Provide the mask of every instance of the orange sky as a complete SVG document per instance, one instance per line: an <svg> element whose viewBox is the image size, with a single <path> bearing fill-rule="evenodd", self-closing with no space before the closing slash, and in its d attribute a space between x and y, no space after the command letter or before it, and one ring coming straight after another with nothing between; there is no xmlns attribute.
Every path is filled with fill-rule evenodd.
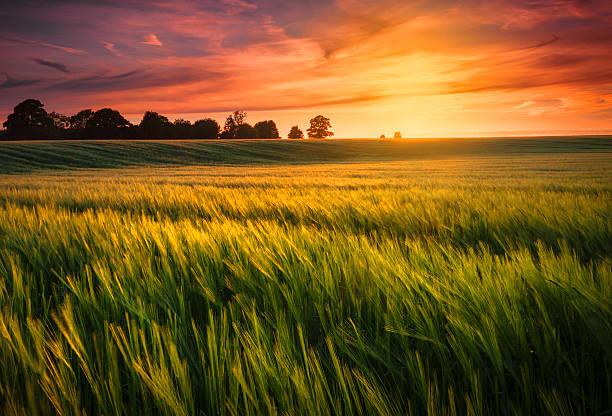
<svg viewBox="0 0 612 416"><path fill-rule="evenodd" d="M48 110L71 114L83 108L113 107L137 123L145 110L157 111L170 117L196 119L211 115L221 121L230 110L245 109L251 123L265 119L275 119L283 136L294 123L306 129L309 118L321 113L331 118L337 137L374 137L399 131L405 136L505 135L612 132L612 2L601 0L490 1L308 0L296 2L276 0L217 0L164 2L104 0L74 2L67 0L23 0L17 6L1 9L0 50L0 119L4 119L14 105L26 98L39 98Z"/></svg>

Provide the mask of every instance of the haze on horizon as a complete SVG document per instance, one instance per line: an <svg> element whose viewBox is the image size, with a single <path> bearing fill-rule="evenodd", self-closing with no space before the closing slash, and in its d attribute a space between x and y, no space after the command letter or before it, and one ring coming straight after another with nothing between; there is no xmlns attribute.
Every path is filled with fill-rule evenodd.
<svg viewBox="0 0 612 416"><path fill-rule="evenodd" d="M284 137L292 124L305 128L310 117L320 113L330 117L337 137L374 137L400 130L405 137L577 133L612 133L612 2L604 0L484 1L321 0L299 1L263 0L146 1L130 0L25 0L0 8L0 121L4 121L17 103L27 98L39 98L48 110L71 115L84 108L113 107L136 123L150 109L172 118L198 119L208 115L222 120L228 112L239 108L248 112L250 121L274 119Z"/></svg>

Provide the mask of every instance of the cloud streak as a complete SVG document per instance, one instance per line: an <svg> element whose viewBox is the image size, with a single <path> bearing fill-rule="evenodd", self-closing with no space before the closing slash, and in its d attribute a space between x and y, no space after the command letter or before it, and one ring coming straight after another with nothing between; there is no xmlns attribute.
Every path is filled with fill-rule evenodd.
<svg viewBox="0 0 612 416"><path fill-rule="evenodd" d="M40 65L52 68L64 73L68 73L72 72L67 68L67 66L61 63L48 61L41 59L37 58L33 58L33 61L39 64Z"/></svg>
<svg viewBox="0 0 612 416"><path fill-rule="evenodd" d="M50 48L72 54L83 54L86 52L79 49L73 48L57 45L51 43L21 38L16 38L6 37L9 41L28 44L45 47L46 48Z"/></svg>

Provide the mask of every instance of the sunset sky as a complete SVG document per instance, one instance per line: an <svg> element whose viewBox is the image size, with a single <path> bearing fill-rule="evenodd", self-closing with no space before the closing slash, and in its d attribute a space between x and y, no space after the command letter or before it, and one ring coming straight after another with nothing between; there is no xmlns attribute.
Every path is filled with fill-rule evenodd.
<svg viewBox="0 0 612 416"><path fill-rule="evenodd" d="M612 1L510 0L415 1L401 0L222 0L218 1L54 0L21 0L5 4L0 10L0 116L3 122L16 104L26 98L39 98L48 110L69 115L85 108L113 107L133 122L138 122L146 110L157 111L171 118L197 119L211 116L221 121L230 110L247 110L249 123L274 118L283 137L294 123L305 129L308 120L319 113L330 117L337 137L374 137L399 131L405 136L503 135L612 132Z"/></svg>

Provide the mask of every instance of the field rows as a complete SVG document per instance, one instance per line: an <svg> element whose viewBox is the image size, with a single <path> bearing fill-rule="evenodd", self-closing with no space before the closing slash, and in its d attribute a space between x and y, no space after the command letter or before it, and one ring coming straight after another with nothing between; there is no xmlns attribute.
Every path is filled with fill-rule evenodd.
<svg viewBox="0 0 612 416"><path fill-rule="evenodd" d="M607 155L561 153L555 156L515 156L366 164L228 167L178 167L44 172L0 177L0 406L4 414L282 414L447 415L606 414L612 407L612 158Z"/></svg>
<svg viewBox="0 0 612 416"><path fill-rule="evenodd" d="M174 140L144 141L140 140L74 141L30 141L0 142L0 174L6 173L11 174L53 169L66 170L92 168L110 168L156 166L237 165L342 163L443 159L481 156L496 157L526 155L593 153L612 153L612 139L608 136L578 136L570 137L471 139L421 139L387 140L358 139L346 140Z"/></svg>

